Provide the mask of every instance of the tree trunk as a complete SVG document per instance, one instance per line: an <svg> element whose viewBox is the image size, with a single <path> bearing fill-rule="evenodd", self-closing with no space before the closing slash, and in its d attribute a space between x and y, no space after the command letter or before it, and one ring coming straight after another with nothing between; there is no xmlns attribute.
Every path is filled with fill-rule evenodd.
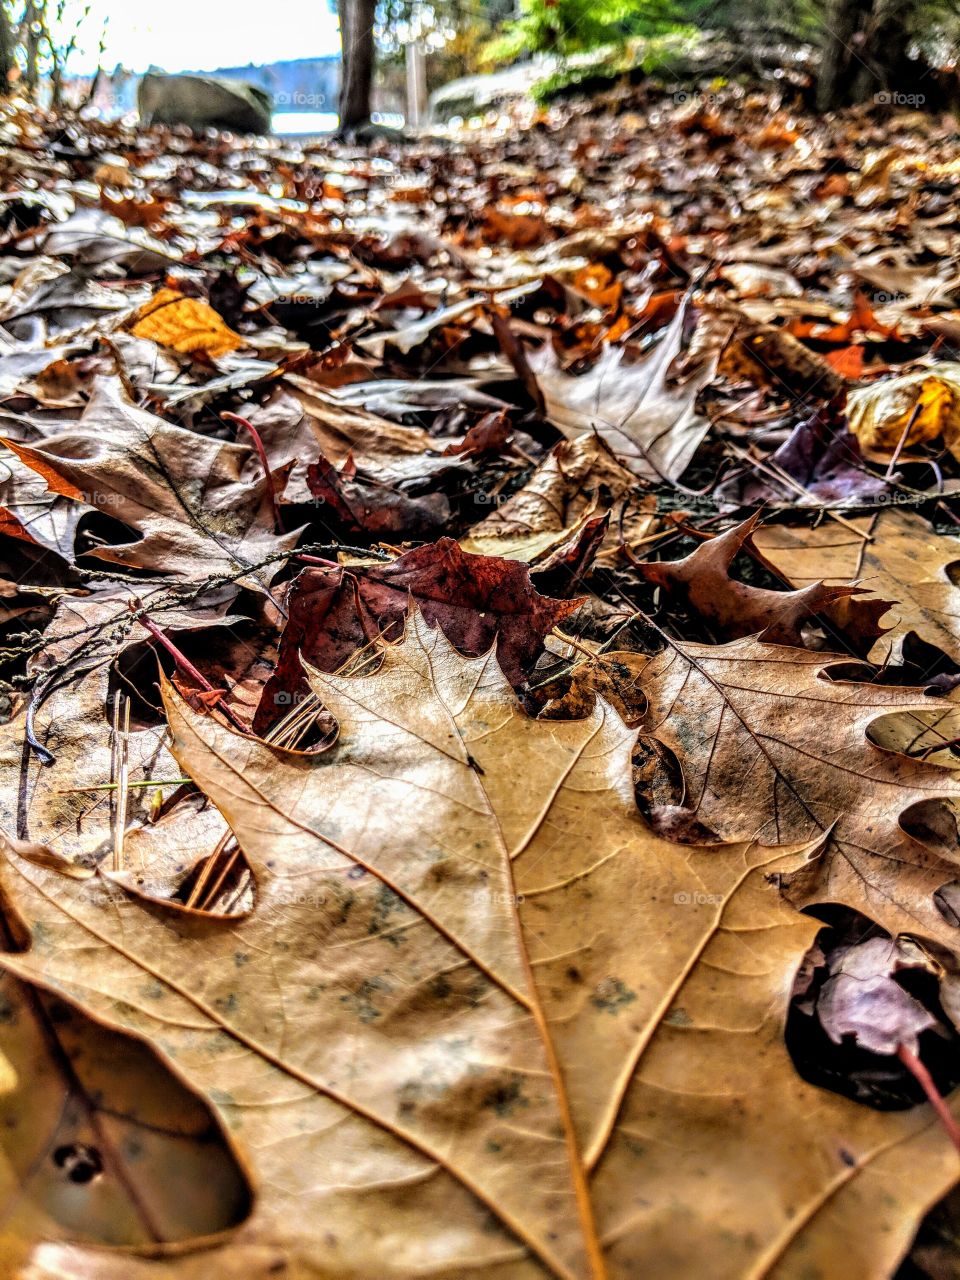
<svg viewBox="0 0 960 1280"><path fill-rule="evenodd" d="M916 94L917 84L927 69L927 64L909 60L906 53L908 44L907 25L914 0L874 0L873 10L867 32L863 62L859 69L855 84L856 101L866 101L873 96L892 105L914 105L910 101Z"/></svg>
<svg viewBox="0 0 960 1280"><path fill-rule="evenodd" d="M340 131L346 132L357 128L367 122L370 116L374 61L374 28L376 0L338 0L342 45L342 65L339 103Z"/></svg>
<svg viewBox="0 0 960 1280"><path fill-rule="evenodd" d="M817 108L822 111L835 110L849 101L851 68L863 7L862 0L828 0L824 22L824 41L817 87Z"/></svg>
<svg viewBox="0 0 960 1280"><path fill-rule="evenodd" d="M5 4L0 0L0 95L5 95L9 90L9 77L13 62L13 38L9 16Z"/></svg>
<svg viewBox="0 0 960 1280"><path fill-rule="evenodd" d="M874 101L897 105L919 105L924 101L923 96L915 103L917 84L927 69L926 64L907 58L909 18L917 0L838 0L829 0L824 21L825 37L817 89L817 105L820 110L831 110L850 104Z"/></svg>
<svg viewBox="0 0 960 1280"><path fill-rule="evenodd" d="M24 42L25 64L25 83L30 99L36 100L39 83L39 63L41 44L46 24L46 14L47 0L29 0L26 10L27 27Z"/></svg>

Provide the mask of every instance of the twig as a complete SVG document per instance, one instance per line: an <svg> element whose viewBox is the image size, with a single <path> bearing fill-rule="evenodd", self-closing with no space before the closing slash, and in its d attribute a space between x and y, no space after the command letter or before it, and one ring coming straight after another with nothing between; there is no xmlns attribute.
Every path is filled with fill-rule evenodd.
<svg viewBox="0 0 960 1280"><path fill-rule="evenodd" d="M206 894L203 902L198 909L210 910L220 893L228 876L240 857L239 846L234 839L233 847L226 858L223 866L217 879ZM216 859L211 857L209 865L211 869ZM226 852L226 845L223 851Z"/></svg>
<svg viewBox="0 0 960 1280"><path fill-rule="evenodd" d="M209 855L185 904L187 908L202 909L198 907L198 903L203 893L218 858L225 850L233 837L233 832L229 828L221 837L213 852Z"/></svg>
<svg viewBox="0 0 960 1280"><path fill-rule="evenodd" d="M910 415L886 470L884 478L889 481L892 477L894 468L904 447L909 434L921 411L921 403L919 399Z"/></svg>
<svg viewBox="0 0 960 1280"><path fill-rule="evenodd" d="M168 786L193 784L193 779L185 777L165 780L144 780L128 782L128 789L162 788ZM117 787L116 783L112 782L84 787L61 789L56 790L54 794L79 794L103 791L114 791Z"/></svg>
<svg viewBox="0 0 960 1280"><path fill-rule="evenodd" d="M782 484L797 493L805 497L809 496L808 491L776 464L763 461L754 457L728 440L727 447L733 451L736 456L765 472L769 473ZM865 533L844 517L829 508L823 507L824 513L828 516L844 526L866 542L873 541L872 535Z"/></svg>
<svg viewBox="0 0 960 1280"><path fill-rule="evenodd" d="M114 706L112 751L116 767L116 787L114 817L114 849L113 868L115 872L123 871L123 850L128 808L130 707L130 699L118 693L115 698ZM123 726L120 728L121 703L123 707Z"/></svg>
<svg viewBox="0 0 960 1280"><path fill-rule="evenodd" d="M329 550L334 553L345 553L369 557L382 562L392 561L394 557L372 548L364 548L347 545L332 544L322 548L313 548L317 550ZM337 561L332 561L299 551L293 553L293 557L305 563L319 565L325 567L344 567Z"/></svg>

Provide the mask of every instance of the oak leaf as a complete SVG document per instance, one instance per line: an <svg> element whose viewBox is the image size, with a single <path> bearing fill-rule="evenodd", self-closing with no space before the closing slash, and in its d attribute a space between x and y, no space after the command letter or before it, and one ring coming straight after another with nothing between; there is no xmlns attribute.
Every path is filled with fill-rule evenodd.
<svg viewBox="0 0 960 1280"><path fill-rule="evenodd" d="M919 930L953 947L958 938L933 901L937 889L956 878L956 834L940 851L909 836L900 821L913 806L960 797L960 785L952 773L878 746L869 731L886 716L928 711L931 702L920 689L831 679L831 668L840 666L840 657L742 639L715 646L673 641L647 663L639 678L649 703L642 727L677 755L687 787L681 812L655 813L654 822L675 833L681 816L727 840L757 838L772 844L830 836L824 857L795 881L794 892L800 901L841 901L872 917L892 934Z"/></svg>
<svg viewBox="0 0 960 1280"><path fill-rule="evenodd" d="M931 535L929 523L916 512L893 507L871 517L854 518L845 525L828 522L810 530L767 524L757 529L753 539L766 558L797 588L816 582L858 579L876 595L897 601L883 621L890 628L869 653L874 661L883 661L910 630L960 664L960 591L951 576L960 560L960 538L945 534Z"/></svg>
<svg viewBox="0 0 960 1280"><path fill-rule="evenodd" d="M96 896L8 851L0 879L30 935L30 948L0 956L3 967L152 1045L222 1116L260 1191L250 1219L230 1235L156 1261L37 1242L32 1273L47 1280L58 1268L81 1280L293 1275L414 1278L428 1259L435 1274L508 1280L622 1280L645 1273L700 1277L705 1255L717 1277L883 1274L905 1251L920 1212L955 1179L955 1153L925 1108L882 1115L800 1081L783 1044L783 1018L795 975L818 925L781 901L770 877L805 860L808 851L746 844L691 850L655 838L635 810L629 766L633 735L603 703L584 721L542 723L525 718L491 654L466 660L417 615L374 675L352 679L311 672L312 687L341 723L339 744L315 760L280 758L264 744L239 738L166 691L177 758L224 812L257 876L257 907L229 928L142 906L105 881Z"/></svg>
<svg viewBox="0 0 960 1280"><path fill-rule="evenodd" d="M757 587L731 578L729 570L739 553L750 546L760 518L759 514L718 536L702 543L685 558L675 561L642 562L635 566L642 577L664 589L667 593L685 599L698 616L717 628L720 638L732 639L755 635L769 643L803 646L802 627L821 614L854 640L858 653L867 650L882 632L877 620L890 606L886 601L864 601L857 599L868 591L854 584L829 586L817 581L799 589L782 591Z"/></svg>
<svg viewBox="0 0 960 1280"><path fill-rule="evenodd" d="M557 549L574 538L586 522L595 518L598 509L612 509L611 527L600 554L600 560L612 559L622 542L641 541L655 522L655 499L638 494L635 477L615 459L608 446L595 433L560 442L535 469L525 484L481 520L460 543L469 552L516 559L532 565L548 559Z"/></svg>

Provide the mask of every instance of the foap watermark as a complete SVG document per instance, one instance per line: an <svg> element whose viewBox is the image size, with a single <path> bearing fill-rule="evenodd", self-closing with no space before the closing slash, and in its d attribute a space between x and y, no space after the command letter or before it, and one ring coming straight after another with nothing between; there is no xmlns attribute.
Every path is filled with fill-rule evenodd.
<svg viewBox="0 0 960 1280"><path fill-rule="evenodd" d="M722 894L711 894L699 891L690 890L677 892L674 896L674 904L678 906L717 906L723 904L724 898Z"/></svg>
<svg viewBox="0 0 960 1280"><path fill-rule="evenodd" d="M93 493L81 493L81 499L86 505L99 508L109 508L121 506L125 500L121 495L110 493L95 492Z"/></svg>
<svg viewBox="0 0 960 1280"><path fill-rule="evenodd" d="M926 101L925 95L913 93L907 94L896 91L881 91L874 95L874 103L878 105L888 105L898 107L922 107Z"/></svg>
<svg viewBox="0 0 960 1280"><path fill-rule="evenodd" d="M893 490L887 490L879 493L869 499L870 504L881 506L914 505L924 500L924 495L919 495Z"/></svg>
<svg viewBox="0 0 960 1280"><path fill-rule="evenodd" d="M322 93L311 93L299 91L279 92L275 94L273 99L275 107L290 107L309 110L323 108L327 102L327 96Z"/></svg>
<svg viewBox="0 0 960 1280"><path fill-rule="evenodd" d="M75 896L74 901L79 904L97 907L114 907L120 905L126 905L128 900L121 894L114 893L107 889L97 888L84 888Z"/></svg>
<svg viewBox="0 0 960 1280"><path fill-rule="evenodd" d="M299 705L311 698L311 694L302 692L290 692L280 690L273 695L273 699L275 706L294 706Z"/></svg>
<svg viewBox="0 0 960 1280"><path fill-rule="evenodd" d="M478 905L507 905L518 907L524 903L524 895L515 895L501 891L486 889L477 889L472 892L472 901Z"/></svg>
<svg viewBox="0 0 960 1280"><path fill-rule="evenodd" d="M674 93L672 97L674 104L680 106L715 107L721 103L721 95L717 93L705 93L697 91L681 90Z"/></svg>
<svg viewBox="0 0 960 1280"><path fill-rule="evenodd" d="M271 901L281 906L320 908L326 906L328 899L324 892L298 892L274 896Z"/></svg>

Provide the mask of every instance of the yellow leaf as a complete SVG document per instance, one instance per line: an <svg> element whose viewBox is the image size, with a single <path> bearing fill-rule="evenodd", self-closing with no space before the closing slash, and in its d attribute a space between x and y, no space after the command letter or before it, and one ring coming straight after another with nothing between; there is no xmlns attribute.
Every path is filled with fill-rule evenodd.
<svg viewBox="0 0 960 1280"><path fill-rule="evenodd" d="M141 308L132 327L132 333L138 337L149 339L184 354L200 353L212 357L222 356L244 345L244 339L226 325L221 316L204 301L187 297L172 289L163 288Z"/></svg>
<svg viewBox="0 0 960 1280"><path fill-rule="evenodd" d="M907 450L921 444L941 439L955 457L960 458L960 364L944 363L930 368L895 378L852 392L848 400L849 426L868 456L886 461L893 455L909 423L909 431L902 447Z"/></svg>

